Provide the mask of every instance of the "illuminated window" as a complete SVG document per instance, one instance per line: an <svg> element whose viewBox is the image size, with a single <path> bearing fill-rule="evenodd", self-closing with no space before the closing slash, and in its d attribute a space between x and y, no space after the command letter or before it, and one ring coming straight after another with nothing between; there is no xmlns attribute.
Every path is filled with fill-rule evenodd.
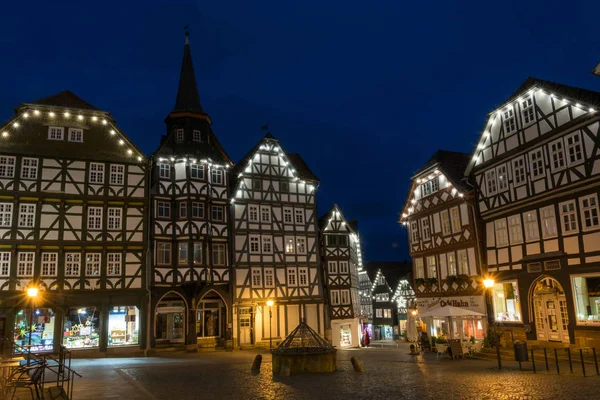
<svg viewBox="0 0 600 400"><path fill-rule="evenodd" d="M424 267L423 258L418 258L414 260L415 264L415 278L418 279L423 279L424 277Z"/></svg>
<svg viewBox="0 0 600 400"><path fill-rule="evenodd" d="M461 231L461 227L460 212L458 207L455 207L450 210L451 214L451 219L453 232L456 233Z"/></svg>
<svg viewBox="0 0 600 400"><path fill-rule="evenodd" d="M12 216L13 204L11 203L0 203L0 227L10 227L12 223Z"/></svg>
<svg viewBox="0 0 600 400"><path fill-rule="evenodd" d="M294 253L295 248L294 247L294 239L292 238L286 238L286 246L285 248L287 253L289 254Z"/></svg>
<svg viewBox="0 0 600 400"><path fill-rule="evenodd" d="M548 237L556 236L557 232L557 229L554 206L548 206L541 209L540 208L540 212L542 217L542 221L543 237L547 238Z"/></svg>
<svg viewBox="0 0 600 400"><path fill-rule="evenodd" d="M496 167L496 174L498 185L498 191L504 191L508 189L508 178L506 166L505 164Z"/></svg>
<svg viewBox="0 0 600 400"><path fill-rule="evenodd" d="M442 227L442 232L444 236L451 234L451 228L450 223L448 210L443 210L440 215L441 219ZM413 240L414 244L415 240Z"/></svg>
<svg viewBox="0 0 600 400"><path fill-rule="evenodd" d="M521 322L521 307L518 289L516 281L512 282L503 282L494 284L492 292L494 311L494 319L497 321L504 321Z"/></svg>
<svg viewBox="0 0 600 400"><path fill-rule="evenodd" d="M521 222L521 216L519 214L508 217L509 227L510 239L510 243L513 244L522 243L523 239L522 229Z"/></svg>
<svg viewBox="0 0 600 400"><path fill-rule="evenodd" d="M421 224L422 236L423 240L430 240L430 222L428 217L421 219Z"/></svg>
<svg viewBox="0 0 600 400"><path fill-rule="evenodd" d="M71 308L65 313L64 322L64 334L63 345L67 348L91 348L99 346L100 328L100 311L95 307L89 307L85 308Z"/></svg>
<svg viewBox="0 0 600 400"><path fill-rule="evenodd" d="M428 278L437 278L437 274L436 257L434 256L429 256L431 257L427 257L427 270Z"/></svg>
<svg viewBox="0 0 600 400"><path fill-rule="evenodd" d="M178 245L178 264L180 265L184 265L188 264L188 243L186 242L179 242Z"/></svg>
<svg viewBox="0 0 600 400"><path fill-rule="evenodd" d="M577 222L575 205L575 201L571 200L563 203L559 203L562 232L567 233L576 232L578 229Z"/></svg>
<svg viewBox="0 0 600 400"><path fill-rule="evenodd" d="M100 274L100 270L101 254L99 253L87 253L86 256L86 276L99 276Z"/></svg>
<svg viewBox="0 0 600 400"><path fill-rule="evenodd" d="M296 245L297 253L300 254L306 254L306 238L296 238Z"/></svg>
<svg viewBox="0 0 600 400"><path fill-rule="evenodd" d="M597 198L597 194L586 196L579 199L581 210L581 215L582 225L583 229L592 228L599 226L599 216Z"/></svg>
<svg viewBox="0 0 600 400"><path fill-rule="evenodd" d="M65 276L74 276L76 277L80 275L81 271L81 253L65 253Z"/></svg>
<svg viewBox="0 0 600 400"><path fill-rule="evenodd" d="M539 239L539 231L537 214L536 209L528 212L523 213L523 217L525 228L525 235L527 241Z"/></svg>
<svg viewBox="0 0 600 400"><path fill-rule="evenodd" d="M120 276L122 269L122 253L107 253L107 276Z"/></svg>
<svg viewBox="0 0 600 400"><path fill-rule="evenodd" d="M138 308L134 306L116 306L109 309L108 328L108 346L112 346L135 345L139 343L139 331L140 313Z"/></svg>
<svg viewBox="0 0 600 400"><path fill-rule="evenodd" d="M454 251L449 253L447 253L447 263L448 275L452 276L457 275L456 258Z"/></svg>
<svg viewBox="0 0 600 400"><path fill-rule="evenodd" d="M171 253L172 245L171 243L163 242L158 242L157 245L157 264L164 265L170 265L171 263Z"/></svg>
<svg viewBox="0 0 600 400"><path fill-rule="evenodd" d="M494 221L496 241L496 246L500 247L508 245L508 236L506 219L502 218Z"/></svg>

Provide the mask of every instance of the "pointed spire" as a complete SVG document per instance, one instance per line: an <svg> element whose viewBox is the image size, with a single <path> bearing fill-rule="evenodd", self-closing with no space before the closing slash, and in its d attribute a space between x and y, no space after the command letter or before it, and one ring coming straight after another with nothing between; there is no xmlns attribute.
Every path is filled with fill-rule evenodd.
<svg viewBox="0 0 600 400"><path fill-rule="evenodd" d="M180 75L179 86L175 106L172 112L188 112L204 114L200 101L195 76L191 53L189 42L189 33L186 27L184 51Z"/></svg>

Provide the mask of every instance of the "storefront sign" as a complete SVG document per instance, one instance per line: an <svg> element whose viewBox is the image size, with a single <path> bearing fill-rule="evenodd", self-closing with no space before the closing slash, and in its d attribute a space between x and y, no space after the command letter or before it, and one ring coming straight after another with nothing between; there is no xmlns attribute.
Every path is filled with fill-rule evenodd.
<svg viewBox="0 0 600 400"><path fill-rule="evenodd" d="M434 309L447 307L449 306L468 310L484 314L486 313L485 306L484 296L457 296L455 297L441 297L423 298L417 299L417 305L419 313L423 313Z"/></svg>

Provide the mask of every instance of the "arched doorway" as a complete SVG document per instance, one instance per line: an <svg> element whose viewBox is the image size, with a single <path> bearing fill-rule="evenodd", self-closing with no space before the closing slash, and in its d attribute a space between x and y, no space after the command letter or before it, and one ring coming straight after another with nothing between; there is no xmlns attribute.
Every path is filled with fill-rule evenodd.
<svg viewBox="0 0 600 400"><path fill-rule="evenodd" d="M186 325L186 302L182 296L175 292L169 292L161 298L156 307L155 312L155 336L157 345L182 344L185 342Z"/></svg>
<svg viewBox="0 0 600 400"><path fill-rule="evenodd" d="M563 288L556 279L548 277L544 277L533 283L532 290L532 297L535 320L537 339L543 341L552 341L569 343L567 302Z"/></svg>

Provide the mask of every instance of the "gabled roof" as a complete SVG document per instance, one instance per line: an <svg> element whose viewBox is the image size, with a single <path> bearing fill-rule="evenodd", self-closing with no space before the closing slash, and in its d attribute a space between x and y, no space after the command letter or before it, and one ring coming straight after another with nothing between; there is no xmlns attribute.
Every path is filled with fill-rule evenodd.
<svg viewBox="0 0 600 400"><path fill-rule="evenodd" d="M356 231L351 224L351 222L357 223L354 221L347 221L344 215L338 205L334 204L330 210L325 214L319 218L319 227L322 232L329 225L329 221L333 218L333 213L338 212L340 216L341 221L347 224L349 230L347 234L356 233Z"/></svg>
<svg viewBox="0 0 600 400"><path fill-rule="evenodd" d="M88 103L70 91L66 90L50 96L49 96L33 102L27 103L25 104L32 104L48 106L53 106L67 108L72 108L85 110L102 111L96 107Z"/></svg>
<svg viewBox="0 0 600 400"><path fill-rule="evenodd" d="M201 105L195 75L192 59L191 51L189 43L189 33L186 31L186 38L180 74L179 84L175 107L172 112L187 112L204 114L204 111Z"/></svg>
<svg viewBox="0 0 600 400"><path fill-rule="evenodd" d="M315 181L319 181L319 179L310 169L300 154L296 153L289 153L288 157L291 163L295 168L297 172L300 179L310 180Z"/></svg>
<svg viewBox="0 0 600 400"><path fill-rule="evenodd" d="M442 171L446 177L450 179L454 186L458 187L462 187L463 185L462 181L464 176L465 170L471 157L471 153L458 152L443 150L439 149L432 156L414 175L415 177L431 168L435 166Z"/></svg>
<svg viewBox="0 0 600 400"><path fill-rule="evenodd" d="M365 265L365 269L370 280L374 282L378 272L381 271L386 280L387 284L393 292L397 286L399 281L403 278L405 278L412 273L412 263L406 260L400 262L370 262Z"/></svg>

